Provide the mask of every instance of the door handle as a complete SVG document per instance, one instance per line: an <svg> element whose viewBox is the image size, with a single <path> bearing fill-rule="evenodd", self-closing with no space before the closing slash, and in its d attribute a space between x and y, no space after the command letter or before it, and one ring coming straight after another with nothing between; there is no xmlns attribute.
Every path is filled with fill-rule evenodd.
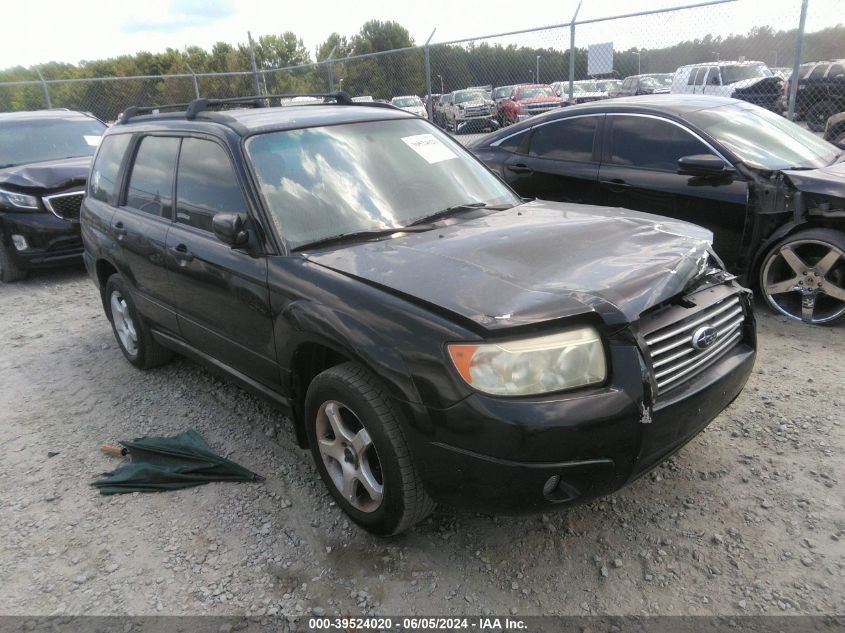
<svg viewBox="0 0 845 633"><path fill-rule="evenodd" d="M193 253L189 251L186 245L182 243L169 249L179 263L182 264L192 261L194 257Z"/></svg>
<svg viewBox="0 0 845 633"><path fill-rule="evenodd" d="M604 187L614 192L621 192L629 189L633 186L621 179L613 179L609 180L600 181L600 184Z"/></svg>
<svg viewBox="0 0 845 633"><path fill-rule="evenodd" d="M127 233L127 231L124 227L122 222L119 221L113 225L114 232L118 239L122 239Z"/></svg>
<svg viewBox="0 0 845 633"><path fill-rule="evenodd" d="M506 165L506 169L514 173L521 174L528 174L534 172L527 165L519 163L519 164Z"/></svg>

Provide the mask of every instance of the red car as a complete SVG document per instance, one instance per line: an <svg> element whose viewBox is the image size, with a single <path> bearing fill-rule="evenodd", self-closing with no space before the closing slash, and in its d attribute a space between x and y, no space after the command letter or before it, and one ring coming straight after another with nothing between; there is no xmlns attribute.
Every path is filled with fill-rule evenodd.
<svg viewBox="0 0 845 633"><path fill-rule="evenodd" d="M525 84L514 86L510 99L503 99L500 103L498 116L504 125L516 123L537 114L561 107L561 100L554 92L550 86L543 84Z"/></svg>

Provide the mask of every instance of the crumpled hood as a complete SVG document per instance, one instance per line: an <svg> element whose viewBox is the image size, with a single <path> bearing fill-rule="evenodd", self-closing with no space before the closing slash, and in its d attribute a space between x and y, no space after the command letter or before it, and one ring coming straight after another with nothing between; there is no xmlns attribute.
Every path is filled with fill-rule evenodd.
<svg viewBox="0 0 845 633"><path fill-rule="evenodd" d="M845 161L841 160L837 163L826 167L810 170L786 170L782 171L796 189L803 192L835 197L845 199Z"/></svg>
<svg viewBox="0 0 845 633"><path fill-rule="evenodd" d="M692 280L699 276L708 263L712 233L692 224L623 209L536 201L504 211L489 213L473 219L457 219L453 224L426 232L307 253L309 261L454 312L488 329L500 329L592 312L598 312L607 324L622 324L636 320L643 311L682 292Z"/></svg>
<svg viewBox="0 0 845 633"><path fill-rule="evenodd" d="M68 188L74 185L83 185L86 181L92 160L91 156L86 156L27 164L0 169L0 185L10 185L18 188L30 190L51 190Z"/></svg>

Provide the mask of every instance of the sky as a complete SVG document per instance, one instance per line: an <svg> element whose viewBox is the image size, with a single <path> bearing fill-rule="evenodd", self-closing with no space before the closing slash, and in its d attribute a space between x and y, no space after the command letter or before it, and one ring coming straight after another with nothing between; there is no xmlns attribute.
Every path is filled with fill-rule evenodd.
<svg viewBox="0 0 845 633"><path fill-rule="evenodd" d="M467 9L452 0L319 0L315 2L251 0L145 0L141 2L109 2L102 0L8 0L2 9L5 25L33 25L29 28L6 28L0 41L0 69L17 65L29 66L54 61L73 63L145 51L158 52L170 48L181 49L194 44L208 49L215 41L246 42L248 30L254 37L291 30L301 37L312 54L317 46L333 31L352 36L368 19L395 20L407 28L418 44L424 42L435 28L434 42L568 22L578 4L577 0L532 0L529 10L519 10L520 3L495 1L466 3ZM614 40L617 50L631 46L655 46L712 32L724 35L747 32L752 26L768 23L779 29L797 26L801 0L766 0L764 11L759 0L739 0L730 5L623 21L608 22L579 28L579 44ZM690 4L692 0L584 0L578 19L603 17L656 8ZM810 0L808 31L842 22L845 15L845 0ZM569 41L563 32L537 34L527 45L542 44L562 49Z"/></svg>

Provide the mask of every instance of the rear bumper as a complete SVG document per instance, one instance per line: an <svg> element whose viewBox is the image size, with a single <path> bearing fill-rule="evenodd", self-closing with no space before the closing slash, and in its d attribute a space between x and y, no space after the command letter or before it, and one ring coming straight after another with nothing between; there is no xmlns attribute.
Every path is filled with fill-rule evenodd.
<svg viewBox="0 0 845 633"><path fill-rule="evenodd" d="M53 214L44 212L30 213L16 213L2 212L0 216L0 237L17 266L22 269L53 266L78 261L83 250L79 223L60 219ZM13 242L12 235L19 235L26 240L27 248L19 251Z"/></svg>
<svg viewBox="0 0 845 633"><path fill-rule="evenodd" d="M423 412L432 428L446 429L444 436L452 435L458 441L421 441L414 448L428 493L439 502L500 514L531 512L580 503L613 492L642 476L689 442L738 396L752 371L756 353L753 336L687 384L671 392L671 398L654 405L649 418L643 415L639 363L625 363L625 353L617 352L614 366L627 373L624 387L604 389L588 395L541 402L511 402L474 395L447 410ZM465 448L469 436L475 434L478 451Z"/></svg>

